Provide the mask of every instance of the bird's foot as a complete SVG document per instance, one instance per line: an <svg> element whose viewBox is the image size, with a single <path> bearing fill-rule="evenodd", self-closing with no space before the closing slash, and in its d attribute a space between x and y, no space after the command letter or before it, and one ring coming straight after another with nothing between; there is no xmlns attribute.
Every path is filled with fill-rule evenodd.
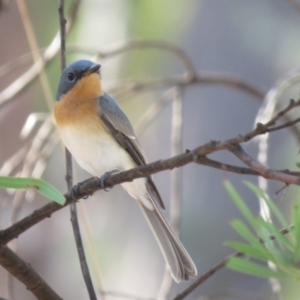
<svg viewBox="0 0 300 300"><path fill-rule="evenodd" d="M80 187L87 181L80 181L82 182L78 182L75 186L73 186L70 192L70 197L71 195L72 199L78 199L80 196ZM86 199L89 197L89 196L90 195L86 195L81 198Z"/></svg>
<svg viewBox="0 0 300 300"><path fill-rule="evenodd" d="M106 182L105 182L108 177L116 173L121 172L117 169L110 171L107 172L99 178L99 186L107 192L112 188L111 186L107 186Z"/></svg>

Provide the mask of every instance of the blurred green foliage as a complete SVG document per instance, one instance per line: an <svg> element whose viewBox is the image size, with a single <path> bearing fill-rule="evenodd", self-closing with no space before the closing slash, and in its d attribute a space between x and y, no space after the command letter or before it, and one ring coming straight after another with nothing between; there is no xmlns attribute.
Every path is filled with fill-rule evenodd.
<svg viewBox="0 0 300 300"><path fill-rule="evenodd" d="M271 198L255 185L249 182L244 183L260 200L265 202L273 217L282 227L278 229L271 220L266 220L259 216L254 216L242 198L228 180L224 184L227 191L238 208L246 220L248 224L235 220L231 222L232 226L247 243L227 242L226 244L236 250L245 254L245 258L235 257L231 257L227 263L227 267L234 270L258 277L268 278L289 279L300 281L300 272L299 268L300 256L300 210L299 203L294 204L292 208L292 221L286 219ZM268 266L270 262L275 266L273 269ZM284 232L281 228L284 227Z"/></svg>

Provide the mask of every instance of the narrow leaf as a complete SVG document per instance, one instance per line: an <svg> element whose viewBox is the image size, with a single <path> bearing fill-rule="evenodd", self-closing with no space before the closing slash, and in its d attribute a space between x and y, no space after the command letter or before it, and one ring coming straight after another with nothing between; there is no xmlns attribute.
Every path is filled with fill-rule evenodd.
<svg viewBox="0 0 300 300"><path fill-rule="evenodd" d="M226 242L225 244L230 247L238 251L239 252L241 252L248 256L264 261L268 261L270 258L268 253L266 249L264 252L262 252L258 250L254 247L250 245L245 244L236 242Z"/></svg>
<svg viewBox="0 0 300 300"><path fill-rule="evenodd" d="M0 188L24 189L34 188L35 189L41 194L54 201L64 206L65 200L64 196L55 188L55 187L48 183L40 179L28 178L5 177L0 176Z"/></svg>
<svg viewBox="0 0 300 300"><path fill-rule="evenodd" d="M266 193L265 193L258 187L252 183L248 181L244 181L244 184L255 194L259 197L265 200L265 201L267 205L271 211L276 217L282 225L284 228L288 228L289 226L288 222L275 204L269 197Z"/></svg>
<svg viewBox="0 0 300 300"><path fill-rule="evenodd" d="M274 278L281 279L288 278L289 276L280 271L276 271L249 261L239 258L235 257L231 257L228 261L227 263L227 267L233 270L241 272L250 275L258 277L267 278Z"/></svg>
<svg viewBox="0 0 300 300"><path fill-rule="evenodd" d="M231 222L231 226L247 241L254 247L263 254L264 252L265 254L265 249L259 241L257 237L256 238L250 230L249 230L245 224L238 220L234 220Z"/></svg>
<svg viewBox="0 0 300 300"><path fill-rule="evenodd" d="M286 265L288 264L288 260L285 256L285 252L288 257L288 253L283 250L285 250L284 246L286 246L292 251L289 253L293 252L293 248L290 248L290 246L286 241L284 236L280 233L278 231L272 224L260 218L258 222L262 228L263 237L264 243L264 245L268 251L272 259L271 259L275 264ZM276 244L277 244L281 245L282 251L279 251L276 246ZM273 236L272 235L277 239L275 240L271 240L270 236Z"/></svg>
<svg viewBox="0 0 300 300"><path fill-rule="evenodd" d="M225 179L224 185L227 191L231 197L238 208L245 218L254 229L256 225L255 218L252 213L247 206L244 201L233 186L230 181L226 180Z"/></svg>
<svg viewBox="0 0 300 300"><path fill-rule="evenodd" d="M260 224L259 225L263 227L267 230L268 236L265 236L264 239L265 242L271 241L271 236L273 236L280 247L282 247L282 249L284 249L283 245L284 246L292 252L294 252L294 247L292 243L288 240L287 236L282 234L279 229L275 227L273 223L266 221L261 218L260 218L256 221Z"/></svg>

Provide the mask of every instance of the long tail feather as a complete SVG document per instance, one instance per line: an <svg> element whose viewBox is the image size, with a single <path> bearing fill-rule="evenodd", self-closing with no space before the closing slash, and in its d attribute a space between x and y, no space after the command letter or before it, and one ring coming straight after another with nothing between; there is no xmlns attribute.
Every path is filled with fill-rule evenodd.
<svg viewBox="0 0 300 300"><path fill-rule="evenodd" d="M170 227L159 210L156 204L152 201L154 204L154 210L150 210L144 206L138 201L140 207L149 225L152 230L162 252L164 257L170 268L172 276L177 283L184 280L188 280L192 277L197 277L197 270L191 258L182 244L176 235L175 235Z"/></svg>

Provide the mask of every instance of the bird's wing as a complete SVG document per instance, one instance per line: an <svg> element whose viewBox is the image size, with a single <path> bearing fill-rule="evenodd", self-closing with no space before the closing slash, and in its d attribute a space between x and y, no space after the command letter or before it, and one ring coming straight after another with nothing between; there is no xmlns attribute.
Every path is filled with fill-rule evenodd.
<svg viewBox="0 0 300 300"><path fill-rule="evenodd" d="M110 131L116 140L130 155L138 166L146 164L146 160L143 151L139 142L136 136L133 128L129 120L116 101L112 97L105 93L104 95L99 98L100 112L100 116L108 130ZM156 199L160 206L164 209L164 204L151 178L152 177L148 177L147 185L147 189L150 195L152 195L154 199Z"/></svg>
<svg viewBox="0 0 300 300"><path fill-rule="evenodd" d="M129 120L125 114L117 103L112 97L107 94L105 94L99 98L100 110L100 116L108 130L109 130L117 141L131 156L138 166L146 164L146 160L144 156L143 151L137 138L134 132L134 130Z"/></svg>

